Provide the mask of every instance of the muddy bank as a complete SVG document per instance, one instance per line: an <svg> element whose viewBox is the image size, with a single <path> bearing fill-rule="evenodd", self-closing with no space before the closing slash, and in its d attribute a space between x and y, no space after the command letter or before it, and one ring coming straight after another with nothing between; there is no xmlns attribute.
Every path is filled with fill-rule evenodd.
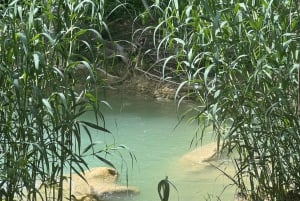
<svg viewBox="0 0 300 201"><path fill-rule="evenodd" d="M121 85L115 86L116 89L123 92L124 93L134 94L138 96L145 96L153 98L157 100L166 101L174 100L175 98L176 91L178 86L174 84L169 83L165 81L160 81L151 79L144 75L140 74L132 77L128 80L125 80Z"/></svg>

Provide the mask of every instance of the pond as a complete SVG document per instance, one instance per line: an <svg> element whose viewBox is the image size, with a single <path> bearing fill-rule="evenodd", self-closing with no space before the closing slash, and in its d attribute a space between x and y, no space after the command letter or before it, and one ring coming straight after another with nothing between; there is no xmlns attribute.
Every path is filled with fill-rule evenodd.
<svg viewBox="0 0 300 201"><path fill-rule="evenodd" d="M112 135L99 133L92 133L93 137L95 141L101 141L107 144L112 143L126 145L135 156L137 160L132 162L130 155L127 151L122 151L123 163L119 156L108 156L107 159L111 160L121 174L120 183L126 185L127 179L129 185L138 187L141 193L138 195L127 200L140 201L160 201L157 190L158 182L168 176L169 180L175 185L178 191L171 187L170 200L194 201L205 200L217 200L218 196L221 200L233 200L233 191L232 187L227 189L223 192L224 188L230 183L229 179L224 177L216 168L209 166L191 170L187 167L179 164L179 159L185 154L191 151L196 145L190 145L198 125L184 121L178 125L178 119L176 111L176 105L173 101L167 102L161 102L142 97L120 96L113 95L104 100L110 103L112 109L104 109L103 111L106 123L106 128L112 132ZM91 167L99 166L99 162L91 157L88 162ZM212 141L212 137L208 136L202 143L205 144ZM86 118L93 118L92 116Z"/></svg>

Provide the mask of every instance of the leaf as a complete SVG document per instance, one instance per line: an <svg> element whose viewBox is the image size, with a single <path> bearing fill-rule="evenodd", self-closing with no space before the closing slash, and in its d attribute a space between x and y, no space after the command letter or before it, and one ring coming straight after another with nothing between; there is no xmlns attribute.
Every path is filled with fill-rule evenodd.
<svg viewBox="0 0 300 201"><path fill-rule="evenodd" d="M156 39L157 35L156 32L159 32L159 28L165 23L165 21L161 21L163 22L159 22L161 23L157 25L154 30L153 35L153 44L155 48L156 46Z"/></svg>
<svg viewBox="0 0 300 201"><path fill-rule="evenodd" d="M73 37L75 39L85 34L87 31L86 29L78 29L80 30L76 32Z"/></svg>
<svg viewBox="0 0 300 201"><path fill-rule="evenodd" d="M161 180L158 184L158 193L161 201L168 201L169 199L170 188L169 186L168 177L164 178L166 179Z"/></svg>
<svg viewBox="0 0 300 201"><path fill-rule="evenodd" d="M292 39L290 39L288 40L282 43L284 44L281 46L283 46L283 50L286 51L286 50L289 46L291 42L296 41Z"/></svg>
<svg viewBox="0 0 300 201"><path fill-rule="evenodd" d="M23 21L23 17L22 12L23 14L22 10L22 6L17 6L18 15L19 15L21 21Z"/></svg>
<svg viewBox="0 0 300 201"><path fill-rule="evenodd" d="M215 117L217 115L217 111L219 111L218 104L219 103L216 103L212 105L212 113Z"/></svg>
<svg viewBox="0 0 300 201"><path fill-rule="evenodd" d="M79 1L80 3L75 7L74 11L76 12L80 12L80 9L84 9L87 5L84 4L92 4L87 6L91 6L93 8L95 7L95 5L93 1L89 0L82 0L84 1ZM92 11L92 15L93 17L93 13ZM93 10L95 9L91 9Z"/></svg>
<svg viewBox="0 0 300 201"><path fill-rule="evenodd" d="M191 10L192 12L193 7L194 6L191 5L187 6L185 13L186 11L186 17L189 18L190 16Z"/></svg>
<svg viewBox="0 0 300 201"><path fill-rule="evenodd" d="M40 34L43 35L44 35L49 41L51 45L54 45L55 44L55 40L52 38L50 34L44 32Z"/></svg>
<svg viewBox="0 0 300 201"><path fill-rule="evenodd" d="M86 147L85 148L82 153L83 154L87 153L89 150L95 146L95 143L91 143Z"/></svg>
<svg viewBox="0 0 300 201"><path fill-rule="evenodd" d="M89 31L95 34L98 38L99 39L103 40L102 35L99 33L100 32L95 29L86 29Z"/></svg>
<svg viewBox="0 0 300 201"><path fill-rule="evenodd" d="M204 77L204 81L207 86L208 82L208 76L210 72L215 65L213 64L209 65L206 69L205 67Z"/></svg>
<svg viewBox="0 0 300 201"><path fill-rule="evenodd" d="M190 48L189 52L188 53L188 59L189 63L192 63L193 52L193 48Z"/></svg>
<svg viewBox="0 0 300 201"><path fill-rule="evenodd" d="M187 84L188 82L189 81L184 81L182 82L181 82L179 86L177 88L175 95L175 99L180 96L178 96L178 95L183 86Z"/></svg>
<svg viewBox="0 0 300 201"><path fill-rule="evenodd" d="M68 110L68 108L66 98L64 94L62 93L56 93L60 98L61 101L65 109Z"/></svg>
<svg viewBox="0 0 300 201"><path fill-rule="evenodd" d="M51 115L52 117L53 115L53 110L48 100L48 99L43 98L42 101L47 110Z"/></svg>
<svg viewBox="0 0 300 201"><path fill-rule="evenodd" d="M174 39L177 43L183 45L181 46L185 46L185 41L179 38L173 38L173 41Z"/></svg>
<svg viewBox="0 0 300 201"><path fill-rule="evenodd" d="M170 60L176 58L176 56L174 55L173 55L169 56L169 57L165 59L162 70L163 71L162 76L163 80L165 76L165 70L167 65Z"/></svg>
<svg viewBox="0 0 300 201"><path fill-rule="evenodd" d="M168 180L168 176L166 176L166 178L162 180L158 183L158 188L157 188L159 196L161 200L162 201L167 201L169 200L170 190L170 185L176 190L177 194L178 197L178 191L176 187L173 183ZM179 197L178 198L179 200Z"/></svg>
<svg viewBox="0 0 300 201"><path fill-rule="evenodd" d="M158 61L160 57L159 52L160 54L160 50L163 45L164 44L165 44L165 48L166 47L170 39L170 34L166 36L160 41L160 42L158 46L156 52L157 50L157 59Z"/></svg>
<svg viewBox="0 0 300 201"><path fill-rule="evenodd" d="M64 75L60 69L54 66L53 68L55 72L56 72L61 76L59 77L64 78Z"/></svg>
<svg viewBox="0 0 300 201"><path fill-rule="evenodd" d="M176 11L176 17L179 17L179 7L178 0L173 0Z"/></svg>
<svg viewBox="0 0 300 201"><path fill-rule="evenodd" d="M112 133L110 131L100 126L99 126L96 124L90 122L84 121L80 121L78 122L86 125L97 130L100 130L108 133Z"/></svg>
<svg viewBox="0 0 300 201"><path fill-rule="evenodd" d="M39 69L40 59L39 55L36 53L34 53L33 56L35 69L38 70Z"/></svg>
<svg viewBox="0 0 300 201"><path fill-rule="evenodd" d="M247 10L245 3L238 3L238 4L241 9L242 7L244 11L248 11Z"/></svg>
<svg viewBox="0 0 300 201"><path fill-rule="evenodd" d="M106 101L101 101L101 103L102 103L108 108L112 110L113 109L111 105Z"/></svg>
<svg viewBox="0 0 300 201"><path fill-rule="evenodd" d="M220 94L220 90L217 90L214 95L214 98L217 98Z"/></svg>
<svg viewBox="0 0 300 201"><path fill-rule="evenodd" d="M116 169L115 167L111 162L104 158L99 156L100 155L95 155L95 157L96 157L101 161L113 168Z"/></svg>
<svg viewBox="0 0 300 201"><path fill-rule="evenodd" d="M96 98L92 93L88 92L86 93L85 94L85 95L88 99L89 100L92 102L96 102L97 99Z"/></svg>
<svg viewBox="0 0 300 201"><path fill-rule="evenodd" d="M95 82L95 79L96 81L95 76L92 69L90 64L86 61L80 61L81 65L82 63L84 67L86 67L89 72L90 75Z"/></svg>
<svg viewBox="0 0 300 201"><path fill-rule="evenodd" d="M23 44L27 44L27 38L25 34L21 32L20 32L16 33L17 40L18 39L20 39L21 40Z"/></svg>

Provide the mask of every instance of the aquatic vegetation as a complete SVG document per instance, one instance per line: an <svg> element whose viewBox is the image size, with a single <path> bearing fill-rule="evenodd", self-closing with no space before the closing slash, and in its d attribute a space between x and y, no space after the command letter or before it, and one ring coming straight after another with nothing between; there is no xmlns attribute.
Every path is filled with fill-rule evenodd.
<svg viewBox="0 0 300 201"><path fill-rule="evenodd" d="M158 184L157 188L159 196L161 201L167 201L169 200L170 192L171 188L169 187L173 187L178 193L178 191L175 185L170 181L169 180L167 175L166 178L161 180Z"/></svg>

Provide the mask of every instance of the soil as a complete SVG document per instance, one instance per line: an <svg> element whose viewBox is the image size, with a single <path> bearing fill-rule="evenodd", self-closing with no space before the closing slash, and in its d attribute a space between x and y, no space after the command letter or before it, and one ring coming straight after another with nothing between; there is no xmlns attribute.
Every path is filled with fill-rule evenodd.
<svg viewBox="0 0 300 201"><path fill-rule="evenodd" d="M129 94L135 96L142 96L155 99L161 101L170 101L175 99L176 92L178 85L167 81L155 79L144 74L140 73L135 73L129 76L125 79L120 82L117 80L122 78L113 75L107 76L102 73L104 72L100 72L96 71L98 80L91 85L98 88L107 90L111 93L118 93L123 92L121 93ZM89 76L89 72L82 68L78 68L76 72L75 77L76 82L75 83L75 87L77 91L81 91L85 86L87 80ZM180 93L177 96L177 98L185 94L184 93Z"/></svg>
<svg viewBox="0 0 300 201"><path fill-rule="evenodd" d="M146 76L142 74L135 74L134 76L129 79L124 81L121 85L117 86L116 87L124 92L140 96L146 96L154 98L160 101L167 101L174 100L176 91L178 86L162 81L155 80Z"/></svg>
<svg viewBox="0 0 300 201"><path fill-rule="evenodd" d="M161 79L162 75L160 64L155 65L157 61L157 58L153 42L152 35L146 31L135 33L132 32L134 25L134 30L143 29L143 23L132 19L119 19L112 22L108 25L110 32L110 37L106 37L105 32L103 36L104 39L103 44L104 52L112 52L112 54L104 57L105 61L95 64L98 66L95 71L98 81L94 82L98 87L106 89L113 93L114 91L118 93L120 91L134 95L152 97L160 101L167 101L174 100L179 83L163 80ZM89 76L89 72L83 67L78 66L75 73L76 87L79 90L84 88L86 80ZM169 77L177 77L173 74L168 74ZM184 94L182 93L175 98L178 98ZM108 46L104 44L113 44Z"/></svg>

